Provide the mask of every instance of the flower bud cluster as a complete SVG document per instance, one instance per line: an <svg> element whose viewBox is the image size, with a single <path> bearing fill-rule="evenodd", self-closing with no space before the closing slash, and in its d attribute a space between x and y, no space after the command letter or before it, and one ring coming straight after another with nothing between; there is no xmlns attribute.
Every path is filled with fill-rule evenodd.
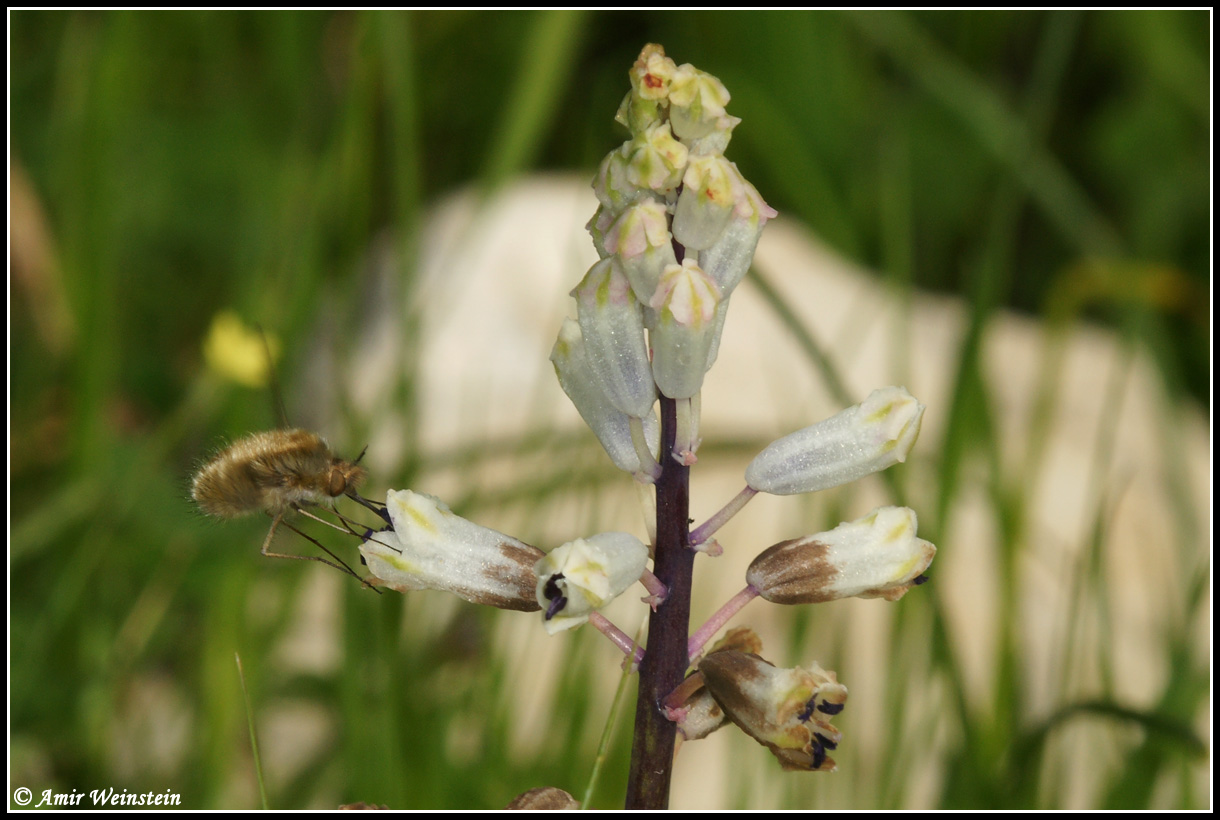
<svg viewBox="0 0 1220 820"><path fill-rule="evenodd" d="M572 293L577 303L577 323L564 325L553 358L562 385L617 466L647 480L652 442L621 418L639 419L646 434L657 395L683 400L695 398L716 355L730 296L749 268L757 241L767 220L777 215L723 153L739 120L725 113L730 94L718 79L687 64L679 66L657 45L646 46L630 71L631 87L615 118L632 132L629 139L605 156L592 186L600 204L588 226L600 258ZM692 454L695 442L683 442L684 455ZM698 418L691 418L690 430L698 428ZM613 410L592 407L599 401ZM567 352L580 347L580 356Z"/></svg>

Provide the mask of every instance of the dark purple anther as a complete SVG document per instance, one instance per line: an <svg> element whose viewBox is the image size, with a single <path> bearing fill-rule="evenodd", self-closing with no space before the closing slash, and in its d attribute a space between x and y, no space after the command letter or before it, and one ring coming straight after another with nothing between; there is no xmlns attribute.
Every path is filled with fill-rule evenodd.
<svg viewBox="0 0 1220 820"><path fill-rule="evenodd" d="M559 597L552 599L545 615L545 620L549 620L551 619L566 606L567 598L563 596L559 596Z"/></svg>
<svg viewBox="0 0 1220 820"><path fill-rule="evenodd" d="M808 721L812 716L816 703L816 696L813 696L808 702L803 710L797 716L799 721L804 722Z"/></svg>
<svg viewBox="0 0 1220 820"><path fill-rule="evenodd" d="M562 592L558 586L558 581L563 580L565 576L561 573L556 573L547 580L544 586L543 593L544 597L551 602L545 615L545 620L550 620L559 612L563 610L567 602L567 598L563 596Z"/></svg>
<svg viewBox="0 0 1220 820"><path fill-rule="evenodd" d="M812 760L811 769L815 770L820 769L825 762L827 757L827 754L824 748L819 744L814 744L812 751Z"/></svg>

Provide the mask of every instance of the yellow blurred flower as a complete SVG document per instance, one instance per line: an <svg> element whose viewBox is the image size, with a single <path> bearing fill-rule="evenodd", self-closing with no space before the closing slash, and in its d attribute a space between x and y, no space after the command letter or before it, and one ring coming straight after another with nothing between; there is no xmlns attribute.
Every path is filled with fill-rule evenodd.
<svg viewBox="0 0 1220 820"><path fill-rule="evenodd" d="M273 361L279 354L279 341L246 325L234 311L228 310L218 313L214 318L203 345L204 358L209 369L224 377L247 387L260 388L267 385Z"/></svg>

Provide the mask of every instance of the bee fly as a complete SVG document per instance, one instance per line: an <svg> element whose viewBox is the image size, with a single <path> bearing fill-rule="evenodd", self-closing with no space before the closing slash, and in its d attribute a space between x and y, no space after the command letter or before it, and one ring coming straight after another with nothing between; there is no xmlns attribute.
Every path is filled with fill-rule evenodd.
<svg viewBox="0 0 1220 820"><path fill-rule="evenodd" d="M326 547L284 519L292 510L328 526L364 538L343 515L334 511L344 526L337 525L307 511L306 506L333 506L338 497L345 495L386 519L386 513L376 503L363 498L355 491L368 475L357 461L349 461L335 455L323 438L309 431L294 429L255 433L232 444L206 463L193 477L191 495L204 513L227 520L263 511L273 519L260 553L269 557L318 561L360 578L354 570ZM276 553L269 550L280 523L309 540L329 555L334 561L319 557Z"/></svg>

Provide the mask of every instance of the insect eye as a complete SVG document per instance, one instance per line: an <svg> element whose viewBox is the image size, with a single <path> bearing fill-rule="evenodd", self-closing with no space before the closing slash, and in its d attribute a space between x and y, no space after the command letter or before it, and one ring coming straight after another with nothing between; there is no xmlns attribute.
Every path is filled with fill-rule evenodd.
<svg viewBox="0 0 1220 820"><path fill-rule="evenodd" d="M342 494L346 490L347 481L343 473L337 466L333 466L330 475L328 493L333 497L337 497Z"/></svg>

